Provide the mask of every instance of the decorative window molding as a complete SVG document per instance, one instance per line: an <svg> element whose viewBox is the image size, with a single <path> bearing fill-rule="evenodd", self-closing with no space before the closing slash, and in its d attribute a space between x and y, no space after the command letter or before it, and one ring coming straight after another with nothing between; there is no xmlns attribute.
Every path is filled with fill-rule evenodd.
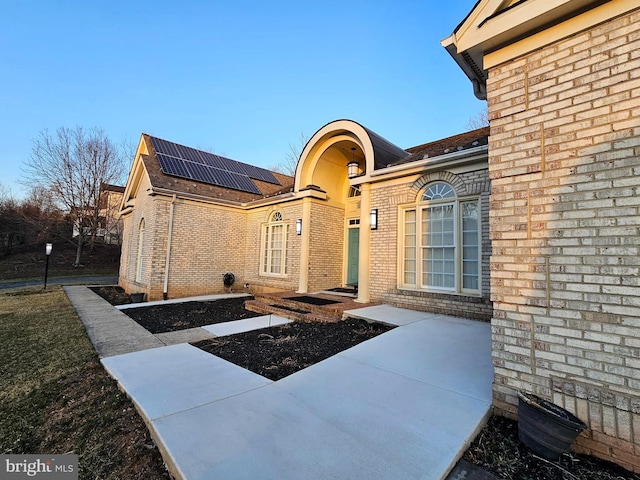
<svg viewBox="0 0 640 480"><path fill-rule="evenodd" d="M401 223L399 243L400 273L399 288L458 294L480 294L481 284L480 272L481 252L481 223L479 198L460 198L452 185L442 181L437 181L427 184L415 204L401 206L399 219Z"/></svg>
<svg viewBox="0 0 640 480"><path fill-rule="evenodd" d="M262 231L261 248L261 274L271 276L284 277L288 275L288 245L289 225L285 222L281 212L277 211L271 214L269 222L263 225Z"/></svg>

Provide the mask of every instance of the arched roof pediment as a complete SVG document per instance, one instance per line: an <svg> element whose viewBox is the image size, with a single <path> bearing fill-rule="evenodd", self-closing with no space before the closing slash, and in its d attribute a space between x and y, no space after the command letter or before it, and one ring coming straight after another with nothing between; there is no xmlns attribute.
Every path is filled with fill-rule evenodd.
<svg viewBox="0 0 640 480"><path fill-rule="evenodd" d="M314 183L313 179L315 170L321 160L323 153L333 146L341 142L350 142L359 150L358 154L364 159L364 169L363 174L367 175L372 173L375 169L383 168L408 156L409 153L367 128L351 120L342 119L331 122L319 129L309 140L302 151L298 164L295 177L295 191L299 191L307 185ZM342 173L346 172L346 162Z"/></svg>

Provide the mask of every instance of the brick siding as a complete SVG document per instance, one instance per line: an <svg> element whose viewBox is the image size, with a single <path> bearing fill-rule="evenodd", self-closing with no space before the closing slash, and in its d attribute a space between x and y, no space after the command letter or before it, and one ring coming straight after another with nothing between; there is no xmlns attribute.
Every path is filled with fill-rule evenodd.
<svg viewBox="0 0 640 480"><path fill-rule="evenodd" d="M378 209L379 221L378 230L371 232L371 258L370 293L372 301L386 303L405 308L464 317L486 321L491 319L492 307L489 297L489 260L491 252L488 215L490 185L487 169L485 167L455 174L448 171L427 174L405 184L389 186L382 184L373 186L371 194L371 206ZM400 207L406 205L416 205L417 197L428 183L440 180L445 181L453 185L459 196L476 195L480 198L481 206L482 250L481 273L482 288L480 296L459 295L398 288L398 255L400 255L398 241Z"/></svg>
<svg viewBox="0 0 640 480"><path fill-rule="evenodd" d="M343 281L343 263L345 230L344 221L344 208L313 202L311 206L310 245L309 268L309 281L308 288L309 292L319 291L342 285Z"/></svg>
<svg viewBox="0 0 640 480"><path fill-rule="evenodd" d="M284 290L297 290L299 281L301 237L295 234L295 220L302 217L302 205L299 201L295 203L289 203L276 207L263 208L247 212L247 224L244 245L246 263L245 268L245 282L250 284L249 293L255 293ZM260 259L263 226L267 224L275 210L282 214L284 222L288 225L287 254L287 275L278 277L261 274L261 266L264 259Z"/></svg>
<svg viewBox="0 0 640 480"><path fill-rule="evenodd" d="M492 184L490 219L493 254L491 261L491 288L495 311L493 320L494 404L501 412L516 415L516 390L529 391L560 404L590 425L579 439L576 449L614 461L630 469L640 472L640 255L640 13L636 11L491 69L487 89L491 127L489 167Z"/></svg>

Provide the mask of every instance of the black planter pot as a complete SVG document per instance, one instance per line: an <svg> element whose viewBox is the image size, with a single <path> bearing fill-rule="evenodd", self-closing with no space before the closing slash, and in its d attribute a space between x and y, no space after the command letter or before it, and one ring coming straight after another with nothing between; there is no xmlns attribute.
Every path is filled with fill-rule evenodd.
<svg viewBox="0 0 640 480"><path fill-rule="evenodd" d="M140 303L144 301L144 299L145 293L132 293L130 296L132 304L133 303Z"/></svg>
<svg viewBox="0 0 640 480"><path fill-rule="evenodd" d="M519 392L518 420L519 438L522 442L536 453L545 458L556 461L564 453L569 452L571 445L580 433L587 425L568 411L556 405L536 396Z"/></svg>

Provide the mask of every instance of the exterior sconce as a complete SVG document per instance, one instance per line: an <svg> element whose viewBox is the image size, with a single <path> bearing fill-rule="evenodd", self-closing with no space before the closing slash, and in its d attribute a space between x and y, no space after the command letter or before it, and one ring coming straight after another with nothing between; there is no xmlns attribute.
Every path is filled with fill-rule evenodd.
<svg viewBox="0 0 640 480"><path fill-rule="evenodd" d="M373 230L377 230L378 228L378 209L371 209L370 214L370 229Z"/></svg>
<svg viewBox="0 0 640 480"><path fill-rule="evenodd" d="M301 235L302 231L302 219L297 219L295 225L296 235Z"/></svg>

